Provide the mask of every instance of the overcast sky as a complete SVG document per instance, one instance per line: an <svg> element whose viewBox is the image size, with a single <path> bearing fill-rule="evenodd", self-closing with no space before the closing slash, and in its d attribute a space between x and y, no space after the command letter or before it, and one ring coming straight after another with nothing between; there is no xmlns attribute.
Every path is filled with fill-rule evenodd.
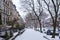
<svg viewBox="0 0 60 40"><path fill-rule="evenodd" d="M13 4L17 5L16 6L16 10L17 9L19 13L22 17L24 19L27 13L25 12L23 12L23 8L21 6L21 2L20 4L21 0L12 0ZM44 11L47 13L48 13L46 10ZM43 3L43 2L42 1L42 3ZM45 6L44 5L44 7L45 7ZM22 9L22 10L21 11L21 9ZM49 17L48 16L48 18L49 18Z"/></svg>
<svg viewBox="0 0 60 40"><path fill-rule="evenodd" d="M16 8L21 16L23 17L21 18L25 18L26 13L24 13L21 9L20 11L21 3L20 5L20 0L12 0L13 4L17 5L16 6Z"/></svg>

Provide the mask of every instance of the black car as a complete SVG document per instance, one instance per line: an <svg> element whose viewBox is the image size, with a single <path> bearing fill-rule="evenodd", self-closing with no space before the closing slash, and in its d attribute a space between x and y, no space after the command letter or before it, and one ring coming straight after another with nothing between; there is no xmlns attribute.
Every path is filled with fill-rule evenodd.
<svg viewBox="0 0 60 40"><path fill-rule="evenodd" d="M53 35L53 30L47 30L47 35ZM57 30L55 34L55 35L59 36L59 32Z"/></svg>
<svg viewBox="0 0 60 40"><path fill-rule="evenodd" d="M47 35L51 35L51 30L47 30Z"/></svg>

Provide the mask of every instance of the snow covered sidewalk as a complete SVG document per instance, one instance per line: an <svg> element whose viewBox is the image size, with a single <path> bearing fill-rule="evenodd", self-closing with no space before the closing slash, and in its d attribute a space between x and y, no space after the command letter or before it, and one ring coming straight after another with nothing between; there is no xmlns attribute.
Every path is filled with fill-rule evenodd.
<svg viewBox="0 0 60 40"><path fill-rule="evenodd" d="M59 37L60 36L55 36L55 38L50 38L53 36L51 35L44 35L43 37L49 40L60 40Z"/></svg>
<svg viewBox="0 0 60 40"><path fill-rule="evenodd" d="M23 34L18 36L15 40L48 40L42 36L46 35L44 34L39 32L32 29L26 29L26 30Z"/></svg>

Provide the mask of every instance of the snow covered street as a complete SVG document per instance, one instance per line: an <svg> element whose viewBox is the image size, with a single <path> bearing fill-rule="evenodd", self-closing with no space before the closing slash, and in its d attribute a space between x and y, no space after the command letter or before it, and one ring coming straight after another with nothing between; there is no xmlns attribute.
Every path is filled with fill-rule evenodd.
<svg viewBox="0 0 60 40"><path fill-rule="evenodd" d="M32 29L26 29L26 31L22 35L20 35L15 40L60 40L57 36L56 37L55 39L51 38L51 36L50 35L47 35L43 33L41 33ZM44 37L44 36L46 36ZM46 38L45 38L46 37Z"/></svg>
<svg viewBox="0 0 60 40"><path fill-rule="evenodd" d="M52 35L48 35L44 33L40 33L39 31L35 31L34 29L25 29L24 33L22 33L22 34L17 36L15 39L16 40L60 40L59 37L60 36L57 36L53 39L52 37L51 39ZM17 31L15 34L14 32L14 36L9 40L13 40L11 39L16 36L18 33ZM2 40L2 38L0 38L0 40Z"/></svg>
<svg viewBox="0 0 60 40"><path fill-rule="evenodd" d="M32 29L27 29L22 35L18 36L15 40L48 40L46 39L42 36L46 35L39 32Z"/></svg>

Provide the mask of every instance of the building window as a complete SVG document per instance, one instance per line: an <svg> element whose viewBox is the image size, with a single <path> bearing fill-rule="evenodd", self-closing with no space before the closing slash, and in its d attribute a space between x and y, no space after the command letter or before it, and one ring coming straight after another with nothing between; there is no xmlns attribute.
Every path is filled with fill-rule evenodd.
<svg viewBox="0 0 60 40"><path fill-rule="evenodd" d="M1 19L1 12L0 14L0 21Z"/></svg>
<svg viewBox="0 0 60 40"><path fill-rule="evenodd" d="M7 13L5 14L9 14L7 12L7 7L5 11Z"/></svg>
<svg viewBox="0 0 60 40"><path fill-rule="evenodd" d="M2 24L1 16L1 12L0 15L0 24Z"/></svg>
<svg viewBox="0 0 60 40"><path fill-rule="evenodd" d="M1 2L0 4L0 10L1 8Z"/></svg>
<svg viewBox="0 0 60 40"><path fill-rule="evenodd" d="M9 15L9 10L10 9L6 8L6 14Z"/></svg>
<svg viewBox="0 0 60 40"><path fill-rule="evenodd" d="M5 23L5 16L3 19L4 25Z"/></svg>
<svg viewBox="0 0 60 40"><path fill-rule="evenodd" d="M5 2L5 0L2 1Z"/></svg>
<svg viewBox="0 0 60 40"><path fill-rule="evenodd" d="M4 8L4 14L5 12L5 6Z"/></svg>

